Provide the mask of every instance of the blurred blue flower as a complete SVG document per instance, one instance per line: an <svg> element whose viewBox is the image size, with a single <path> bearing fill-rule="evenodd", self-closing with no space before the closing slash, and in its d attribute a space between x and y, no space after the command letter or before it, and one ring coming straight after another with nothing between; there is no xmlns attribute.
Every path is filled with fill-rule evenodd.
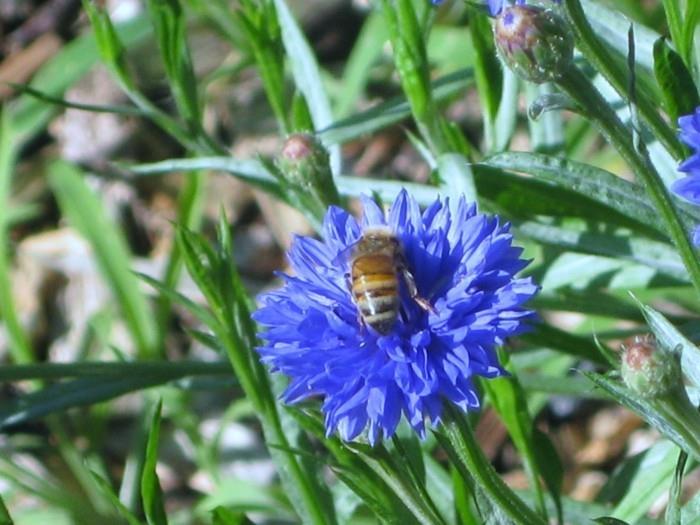
<svg viewBox="0 0 700 525"><path fill-rule="evenodd" d="M283 274L284 287L262 295L254 318L264 329L260 335L265 342L258 350L265 364L291 378L282 400L291 404L313 396L322 396L327 435L337 430L343 440L352 440L367 427L369 443L392 436L403 413L416 432L423 438L427 419L435 426L440 422L443 399L453 403L465 411L479 409L480 403L472 378L476 375L493 378L504 374L494 351L507 337L524 332L535 313L522 307L539 289L530 278L515 277L529 262L520 258L522 249L513 246L509 225L481 214L462 197L455 203L437 200L422 213L415 200L402 191L391 207L387 217L371 199L364 198L364 214L360 224L344 210L331 206L323 224L323 241L305 237L296 238L288 254L295 276ZM385 336L362 323L347 282L351 263L348 253L361 237L366 228L389 227L401 244L407 268L414 276L419 294L433 305L432 313L421 308L409 295L404 282L400 284L400 310L398 319Z"/></svg>
<svg viewBox="0 0 700 525"><path fill-rule="evenodd" d="M696 205L700 205L700 107L697 107L694 113L680 117L678 121L680 129L680 137L682 141L692 148L693 152L688 158L679 165L679 171L689 174L673 183L672 187L672 191L688 201ZM696 246L700 245L700 225L693 230L692 238L693 242Z"/></svg>
<svg viewBox="0 0 700 525"><path fill-rule="evenodd" d="M525 5L527 0L516 0L512 1L508 0L486 0L486 2L489 12L493 16L498 15L503 9L509 5L513 4L518 5ZM437 5L441 4L445 0L431 0L432 5ZM551 0L556 3L560 3L560 0Z"/></svg>

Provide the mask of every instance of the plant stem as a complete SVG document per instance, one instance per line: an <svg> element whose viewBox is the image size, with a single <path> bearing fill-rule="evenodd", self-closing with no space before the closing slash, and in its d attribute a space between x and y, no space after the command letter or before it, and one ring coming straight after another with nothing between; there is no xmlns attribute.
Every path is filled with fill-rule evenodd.
<svg viewBox="0 0 700 525"><path fill-rule="evenodd" d="M692 282L698 292L700 292L700 265L685 229L673 204L669 193L660 176L645 154L636 150L630 131L626 128L613 109L605 100L597 89L581 71L573 66L557 81L558 86L582 107L588 117L592 119L606 139L620 154L643 184L652 201L659 211L686 267Z"/></svg>
<svg viewBox="0 0 700 525"><path fill-rule="evenodd" d="M624 100L629 100L630 96L626 72L610 53L603 43L599 40L589 23L585 15L579 0L564 0L565 10L575 37L577 47L596 70L602 74ZM651 129L654 135L668 151L675 160L681 160L685 155L684 148L672 130L658 112L658 104L649 98L641 89L636 92L636 101L640 114Z"/></svg>
<svg viewBox="0 0 700 525"><path fill-rule="evenodd" d="M445 410L446 422L444 426L444 434L436 434L441 443L445 446L455 465L462 475L467 477L471 476L500 508L518 525L546 525L547 522L529 507L506 485L485 456L478 443L465 416L456 409L446 405Z"/></svg>

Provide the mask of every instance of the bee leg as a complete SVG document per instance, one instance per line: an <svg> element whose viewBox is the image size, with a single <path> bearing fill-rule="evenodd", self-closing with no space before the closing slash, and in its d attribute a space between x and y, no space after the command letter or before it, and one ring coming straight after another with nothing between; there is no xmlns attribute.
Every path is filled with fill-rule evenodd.
<svg viewBox="0 0 700 525"><path fill-rule="evenodd" d="M357 320L362 334L367 327L358 306L357 311ZM352 297L353 296L352 287L353 289L351 275L349 272L346 272L344 276L346 281L346 285Z"/></svg>
<svg viewBox="0 0 700 525"><path fill-rule="evenodd" d="M404 263L400 263L398 268L403 278L408 290L410 297L424 310L432 313L436 313L435 309L427 299L420 296L418 292L414 277L410 271L406 267Z"/></svg>

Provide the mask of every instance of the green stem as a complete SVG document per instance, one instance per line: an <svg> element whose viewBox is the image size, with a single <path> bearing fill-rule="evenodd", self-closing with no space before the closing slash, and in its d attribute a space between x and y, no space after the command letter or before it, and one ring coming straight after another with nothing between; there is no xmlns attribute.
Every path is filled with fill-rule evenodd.
<svg viewBox="0 0 700 525"><path fill-rule="evenodd" d="M206 174L198 171L187 175L184 185L179 194L177 220L179 224L183 224L193 230L198 231L201 223L203 202L206 195ZM167 295L161 293L156 304L156 317L158 321L160 341L157 347L163 354L165 347L165 339L167 331L167 326L170 319L172 302ZM181 273L182 265L181 255L177 243L173 243L163 278L164 287L175 290Z"/></svg>
<svg viewBox="0 0 700 525"><path fill-rule="evenodd" d="M652 201L660 213L679 252L695 288L700 292L700 265L685 229L673 204L669 193L660 176L645 154L636 150L631 134L614 111L591 82L576 68L572 66L556 83L564 91L585 110L587 116L591 118L609 143L614 146L636 175L642 182Z"/></svg>
<svg viewBox="0 0 700 525"><path fill-rule="evenodd" d="M301 505L307 516L301 516L304 521L316 525L327 525L334 522L332 515L324 510L320 502L318 493L309 471L303 468L293 449L283 427L268 377L260 362L251 355L253 346L246 343L236 334L237 330L230 331L225 328L218 335L225 347L232 366L246 396L255 408L261 421L266 444L275 446L268 449L278 467L281 477L290 480L302 502ZM221 327L230 327L236 326L235 321L220 315Z"/></svg>
<svg viewBox="0 0 700 525"><path fill-rule="evenodd" d="M444 437L440 432L436 435L447 451L457 468L465 479L473 478L498 506L518 525L546 525L546 521L523 502L504 482L488 460L481 449L465 416L455 408L446 405L445 410L446 422L444 426Z"/></svg>
<svg viewBox="0 0 700 525"><path fill-rule="evenodd" d="M403 445L400 438L394 435L392 441L399 456L392 456L392 460L400 458L405 458L401 461L405 462L405 468L411 483L430 512L438 519L440 523L445 523L436 505L428 491L424 481L417 471L416 467L409 457L409 453Z"/></svg>
<svg viewBox="0 0 700 525"><path fill-rule="evenodd" d="M433 501L427 496L427 491L418 489L424 485L420 482L414 483L410 475L397 464L384 447L379 446L372 450L371 454L358 451L366 466L370 468L396 495L421 525L446 525L445 521L436 510Z"/></svg>
<svg viewBox="0 0 700 525"><path fill-rule="evenodd" d="M565 0L564 5L570 24L576 40L577 47L596 70L602 74L624 100L630 100L627 71L621 65L609 52L605 45L598 38L587 20L579 0ZM638 90L635 94L640 115L651 129L654 135L676 160L684 159L685 153L684 148L676 136L674 130L669 127L658 111L658 103L646 95L642 90Z"/></svg>

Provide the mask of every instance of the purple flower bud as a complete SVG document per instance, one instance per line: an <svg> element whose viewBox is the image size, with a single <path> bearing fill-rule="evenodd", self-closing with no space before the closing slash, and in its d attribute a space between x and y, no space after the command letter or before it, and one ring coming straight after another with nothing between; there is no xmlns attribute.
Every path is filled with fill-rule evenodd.
<svg viewBox="0 0 700 525"><path fill-rule="evenodd" d="M494 29L495 40L500 55L507 66L524 79L538 83L556 80L569 68L573 58L573 38L564 20L551 10L534 6L516 5L502 10L496 18Z"/></svg>

